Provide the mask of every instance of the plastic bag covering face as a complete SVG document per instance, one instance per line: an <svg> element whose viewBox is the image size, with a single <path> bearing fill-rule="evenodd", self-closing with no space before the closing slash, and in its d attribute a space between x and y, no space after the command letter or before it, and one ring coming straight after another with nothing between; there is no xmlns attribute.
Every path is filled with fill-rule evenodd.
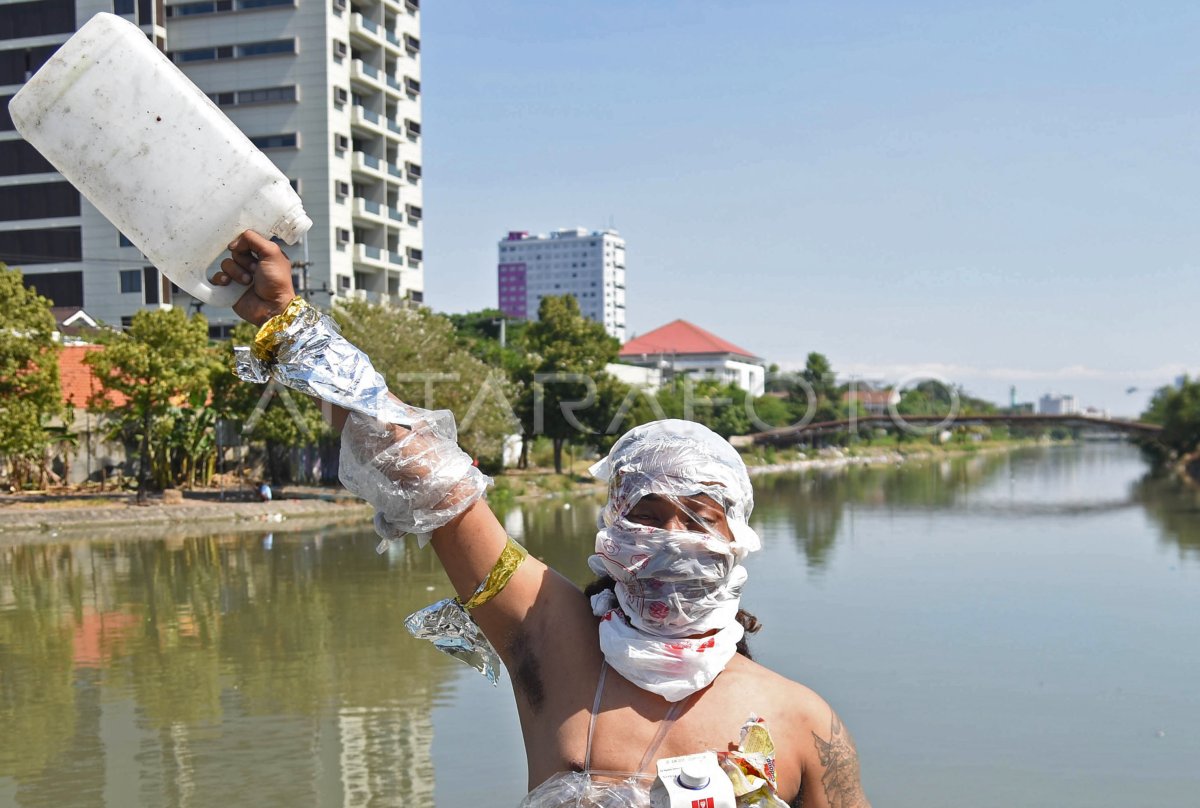
<svg viewBox="0 0 1200 808"><path fill-rule="evenodd" d="M655 693L672 702L677 702L710 684L722 671L737 651L737 644L744 636L744 628L734 620L713 634L703 637L670 639L652 636L635 628L627 622L612 591L604 590L591 598L593 614L600 618L599 643L606 662L628 680L644 690Z"/></svg>
<svg viewBox="0 0 1200 808"><path fill-rule="evenodd" d="M753 490L744 464L737 452L729 443L701 424L676 419L667 419L635 427L616 442L608 456L591 467L592 476L609 482L609 499L600 513L598 527L605 528L624 518L643 496L654 494L676 501L684 497L706 494L723 505L739 558L762 547L758 536L747 524L753 508Z"/></svg>
<svg viewBox="0 0 1200 808"><path fill-rule="evenodd" d="M735 620L743 585L747 576L745 568L738 564L732 544L725 538L697 532L667 530L641 525L623 519L597 533L596 554L590 557L588 566L599 575L607 574L616 581L615 593L622 610L635 628L655 637L682 638L725 627Z"/></svg>
<svg viewBox="0 0 1200 808"><path fill-rule="evenodd" d="M473 667L486 677L490 683L497 686L501 662L497 654L462 604L454 598L446 598L417 611L405 618L405 627L414 638L430 640L435 647Z"/></svg>

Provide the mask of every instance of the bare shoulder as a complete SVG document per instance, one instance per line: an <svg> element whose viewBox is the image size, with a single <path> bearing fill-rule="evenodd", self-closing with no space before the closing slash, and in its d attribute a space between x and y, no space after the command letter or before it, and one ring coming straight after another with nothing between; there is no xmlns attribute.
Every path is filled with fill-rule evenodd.
<svg viewBox="0 0 1200 808"><path fill-rule="evenodd" d="M752 661L742 659L730 667L744 686L759 694L762 705L761 715L765 717L776 745L781 795L806 808L870 808L861 785L858 754L851 734L834 709L811 688L780 675Z"/></svg>

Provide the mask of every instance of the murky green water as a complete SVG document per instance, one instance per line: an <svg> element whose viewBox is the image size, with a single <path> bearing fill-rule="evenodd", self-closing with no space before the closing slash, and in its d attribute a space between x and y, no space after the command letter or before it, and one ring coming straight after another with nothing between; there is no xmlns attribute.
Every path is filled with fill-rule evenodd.
<svg viewBox="0 0 1200 808"><path fill-rule="evenodd" d="M766 623L753 645L759 660L815 688L835 705L857 736L868 793L876 806L1193 806L1200 789L1200 499L1167 482L1146 481L1137 452L1120 445L1087 445L886 469L760 479L755 521L767 548L752 559L745 604ZM400 624L409 611L450 593L431 555L404 548L379 556L366 530L214 536L201 539L74 542L0 548L0 806L515 805L524 791L524 758L507 683L494 690L474 673L406 636ZM506 514L506 523L534 552L581 582L594 530L595 502L542 503Z"/></svg>

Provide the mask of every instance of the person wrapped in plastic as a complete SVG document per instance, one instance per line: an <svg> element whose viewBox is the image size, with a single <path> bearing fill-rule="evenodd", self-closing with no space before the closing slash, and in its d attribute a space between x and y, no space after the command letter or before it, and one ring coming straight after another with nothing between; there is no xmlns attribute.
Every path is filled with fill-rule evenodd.
<svg viewBox="0 0 1200 808"><path fill-rule="evenodd" d="M679 804L661 785L672 761L714 760L718 770L691 805L752 807L861 808L868 805L860 783L857 751L841 720L818 694L752 661L742 635L758 626L739 606L747 574L741 562L761 545L749 522L754 496L744 464L733 447L703 426L674 419L642 425L624 434L591 472L609 485L590 566L599 578L584 592L510 540L483 500L489 481L458 446L451 414L421 410L394 399L366 356L342 337L332 322L293 294L290 263L276 245L249 231L233 243L214 284L247 286L234 311L261 329L253 347L239 353L237 374L254 382L272 378L335 405L333 423L342 430L340 472L343 484L376 507L375 529L386 542L414 533L436 553L458 595L413 614L406 623L410 631L473 665L495 682L499 662L510 672L526 750L529 792L520 804L529 808L587 807L618 808ZM679 775L672 788L701 778Z"/></svg>

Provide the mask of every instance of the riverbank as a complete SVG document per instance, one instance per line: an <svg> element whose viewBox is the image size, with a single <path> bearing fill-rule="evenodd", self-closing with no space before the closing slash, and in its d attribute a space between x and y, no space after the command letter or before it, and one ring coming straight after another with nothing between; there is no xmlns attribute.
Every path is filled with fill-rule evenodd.
<svg viewBox="0 0 1200 808"><path fill-rule="evenodd" d="M156 537L184 537L222 532L289 531L330 524L370 521L372 508L345 491L284 488L277 499L271 502L235 501L221 499L218 492L189 492L184 498L151 496L146 504L137 505L135 495L124 492L74 495L34 494L0 499L0 546L40 540L67 538L129 537L152 533Z"/></svg>
<svg viewBox="0 0 1200 808"><path fill-rule="evenodd" d="M39 493L0 497L0 545L86 536L119 538L144 535L182 537L220 532L290 531L330 524L368 524L373 509L343 489L290 486L280 489L274 502L246 501L248 492L194 491L152 496L146 504L138 505L134 494L127 492ZM969 444L831 448L808 454L796 451L752 452L743 455L751 476L868 466L891 465L963 455L1007 451L1039 443L1035 441L990 441ZM499 507L523 501L604 493L604 484L589 477L586 470L592 461L579 459L561 476L548 469L512 470L497 476L488 500Z"/></svg>
<svg viewBox="0 0 1200 808"><path fill-rule="evenodd" d="M855 466L894 465L910 462L1007 451L1033 446L1052 445L1059 442L1031 439L1024 440L985 441L939 445L925 444L903 444L880 447L863 446L848 448L832 447L820 450L814 454L794 452L796 456L785 459L774 459L768 454L743 455L750 475L796 472L845 468Z"/></svg>

